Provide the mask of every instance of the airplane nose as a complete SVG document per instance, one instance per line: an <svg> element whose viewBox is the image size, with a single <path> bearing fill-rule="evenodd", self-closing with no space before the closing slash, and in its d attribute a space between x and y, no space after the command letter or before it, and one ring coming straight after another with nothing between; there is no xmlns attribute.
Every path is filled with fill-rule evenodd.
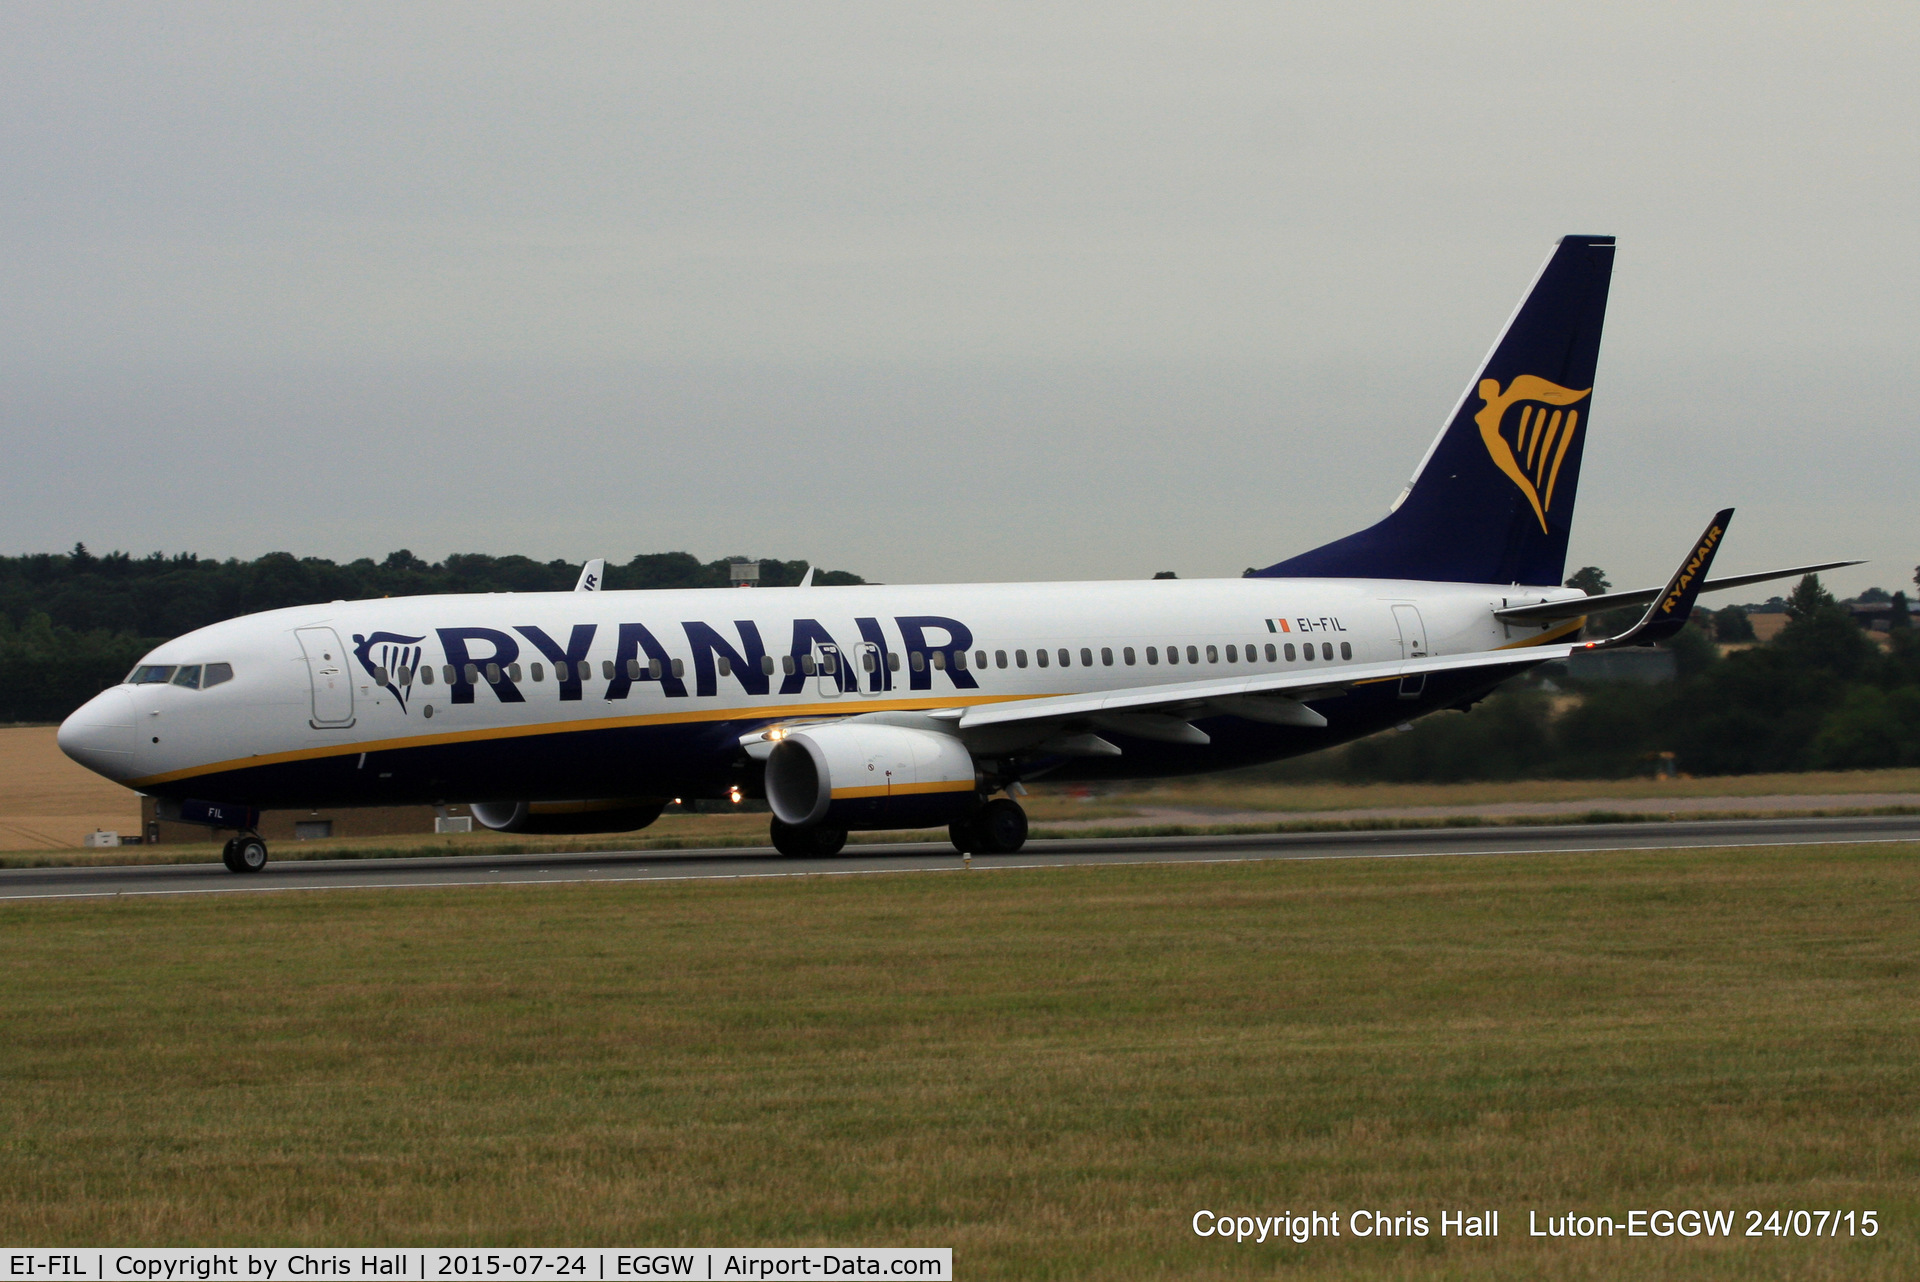
<svg viewBox="0 0 1920 1282"><path fill-rule="evenodd" d="M135 775L135 710L132 692L124 686L116 686L101 693L70 715L57 731L57 742L62 751L84 766L117 782Z"/></svg>

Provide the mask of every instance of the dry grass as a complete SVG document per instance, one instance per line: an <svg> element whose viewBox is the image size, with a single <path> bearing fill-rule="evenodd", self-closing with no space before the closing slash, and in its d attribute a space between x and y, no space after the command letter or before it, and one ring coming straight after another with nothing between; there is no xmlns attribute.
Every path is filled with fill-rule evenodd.
<svg viewBox="0 0 1920 1282"><path fill-rule="evenodd" d="M0 846L31 848L77 848L85 835L98 829L128 833L140 832L140 800L134 793L78 765L58 750L55 726L0 726Z"/></svg>
<svg viewBox="0 0 1920 1282"><path fill-rule="evenodd" d="M1920 846L1138 868L0 905L0 1238L21 1243L950 1243L967 1277L1558 1277L1887 1278L1919 1275L1920 1011L1910 989L1920 953ZM1877 1208L1886 1227L1874 1241L1542 1242L1525 1236L1525 1214L1688 1206ZM1502 1209L1501 1239L1237 1246L1196 1239L1186 1225L1202 1206L1222 1211Z"/></svg>

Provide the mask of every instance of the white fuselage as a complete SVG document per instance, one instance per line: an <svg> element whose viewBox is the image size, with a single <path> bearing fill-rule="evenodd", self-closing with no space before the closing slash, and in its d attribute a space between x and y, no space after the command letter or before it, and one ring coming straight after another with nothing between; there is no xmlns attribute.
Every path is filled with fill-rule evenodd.
<svg viewBox="0 0 1920 1282"><path fill-rule="evenodd" d="M378 803L498 797L716 795L737 773L741 735L775 723L876 713L909 713L1248 673L1316 669L1537 644L1578 628L1504 626L1491 612L1509 604L1579 596L1572 590L1390 581L1253 579L460 595L353 601L278 610L207 626L155 648L135 673L230 664L232 678L202 689L158 679L112 687L75 714L61 730L61 747L92 769L143 791L271 805ZM1340 716L1358 701L1329 700L1327 729L1228 739L1218 750L1157 748L1101 767L1108 774L1185 773L1305 752L1379 727L1380 715ZM1403 719L1456 694L1437 689L1429 699L1382 714Z"/></svg>

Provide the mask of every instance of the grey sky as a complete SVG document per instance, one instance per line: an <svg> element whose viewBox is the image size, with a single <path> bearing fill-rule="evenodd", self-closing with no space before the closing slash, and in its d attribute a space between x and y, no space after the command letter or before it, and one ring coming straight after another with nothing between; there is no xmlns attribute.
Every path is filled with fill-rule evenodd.
<svg viewBox="0 0 1920 1282"><path fill-rule="evenodd" d="M1740 507L1721 565L1735 570L1847 555L1876 558L1837 586L1902 586L1918 561L1914 386L1920 17L1910 7L1719 5L1103 5L9 6L0 14L0 431L8 450L0 548L380 555L395 548L587 557L669 549L807 557L890 581L1233 574L1356 529L1385 510L1557 234L1595 231L1621 237L1571 563L1600 562L1620 584L1658 581L1716 506Z"/></svg>

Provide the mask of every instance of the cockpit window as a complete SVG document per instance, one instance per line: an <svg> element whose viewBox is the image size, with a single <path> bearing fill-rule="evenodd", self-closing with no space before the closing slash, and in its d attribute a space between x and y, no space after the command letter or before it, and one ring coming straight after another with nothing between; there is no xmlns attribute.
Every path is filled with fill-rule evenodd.
<svg viewBox="0 0 1920 1282"><path fill-rule="evenodd" d="M233 680L233 666L227 662L202 665L167 665L145 664L137 666L128 676L127 682L135 685L170 684L190 689L204 689Z"/></svg>

